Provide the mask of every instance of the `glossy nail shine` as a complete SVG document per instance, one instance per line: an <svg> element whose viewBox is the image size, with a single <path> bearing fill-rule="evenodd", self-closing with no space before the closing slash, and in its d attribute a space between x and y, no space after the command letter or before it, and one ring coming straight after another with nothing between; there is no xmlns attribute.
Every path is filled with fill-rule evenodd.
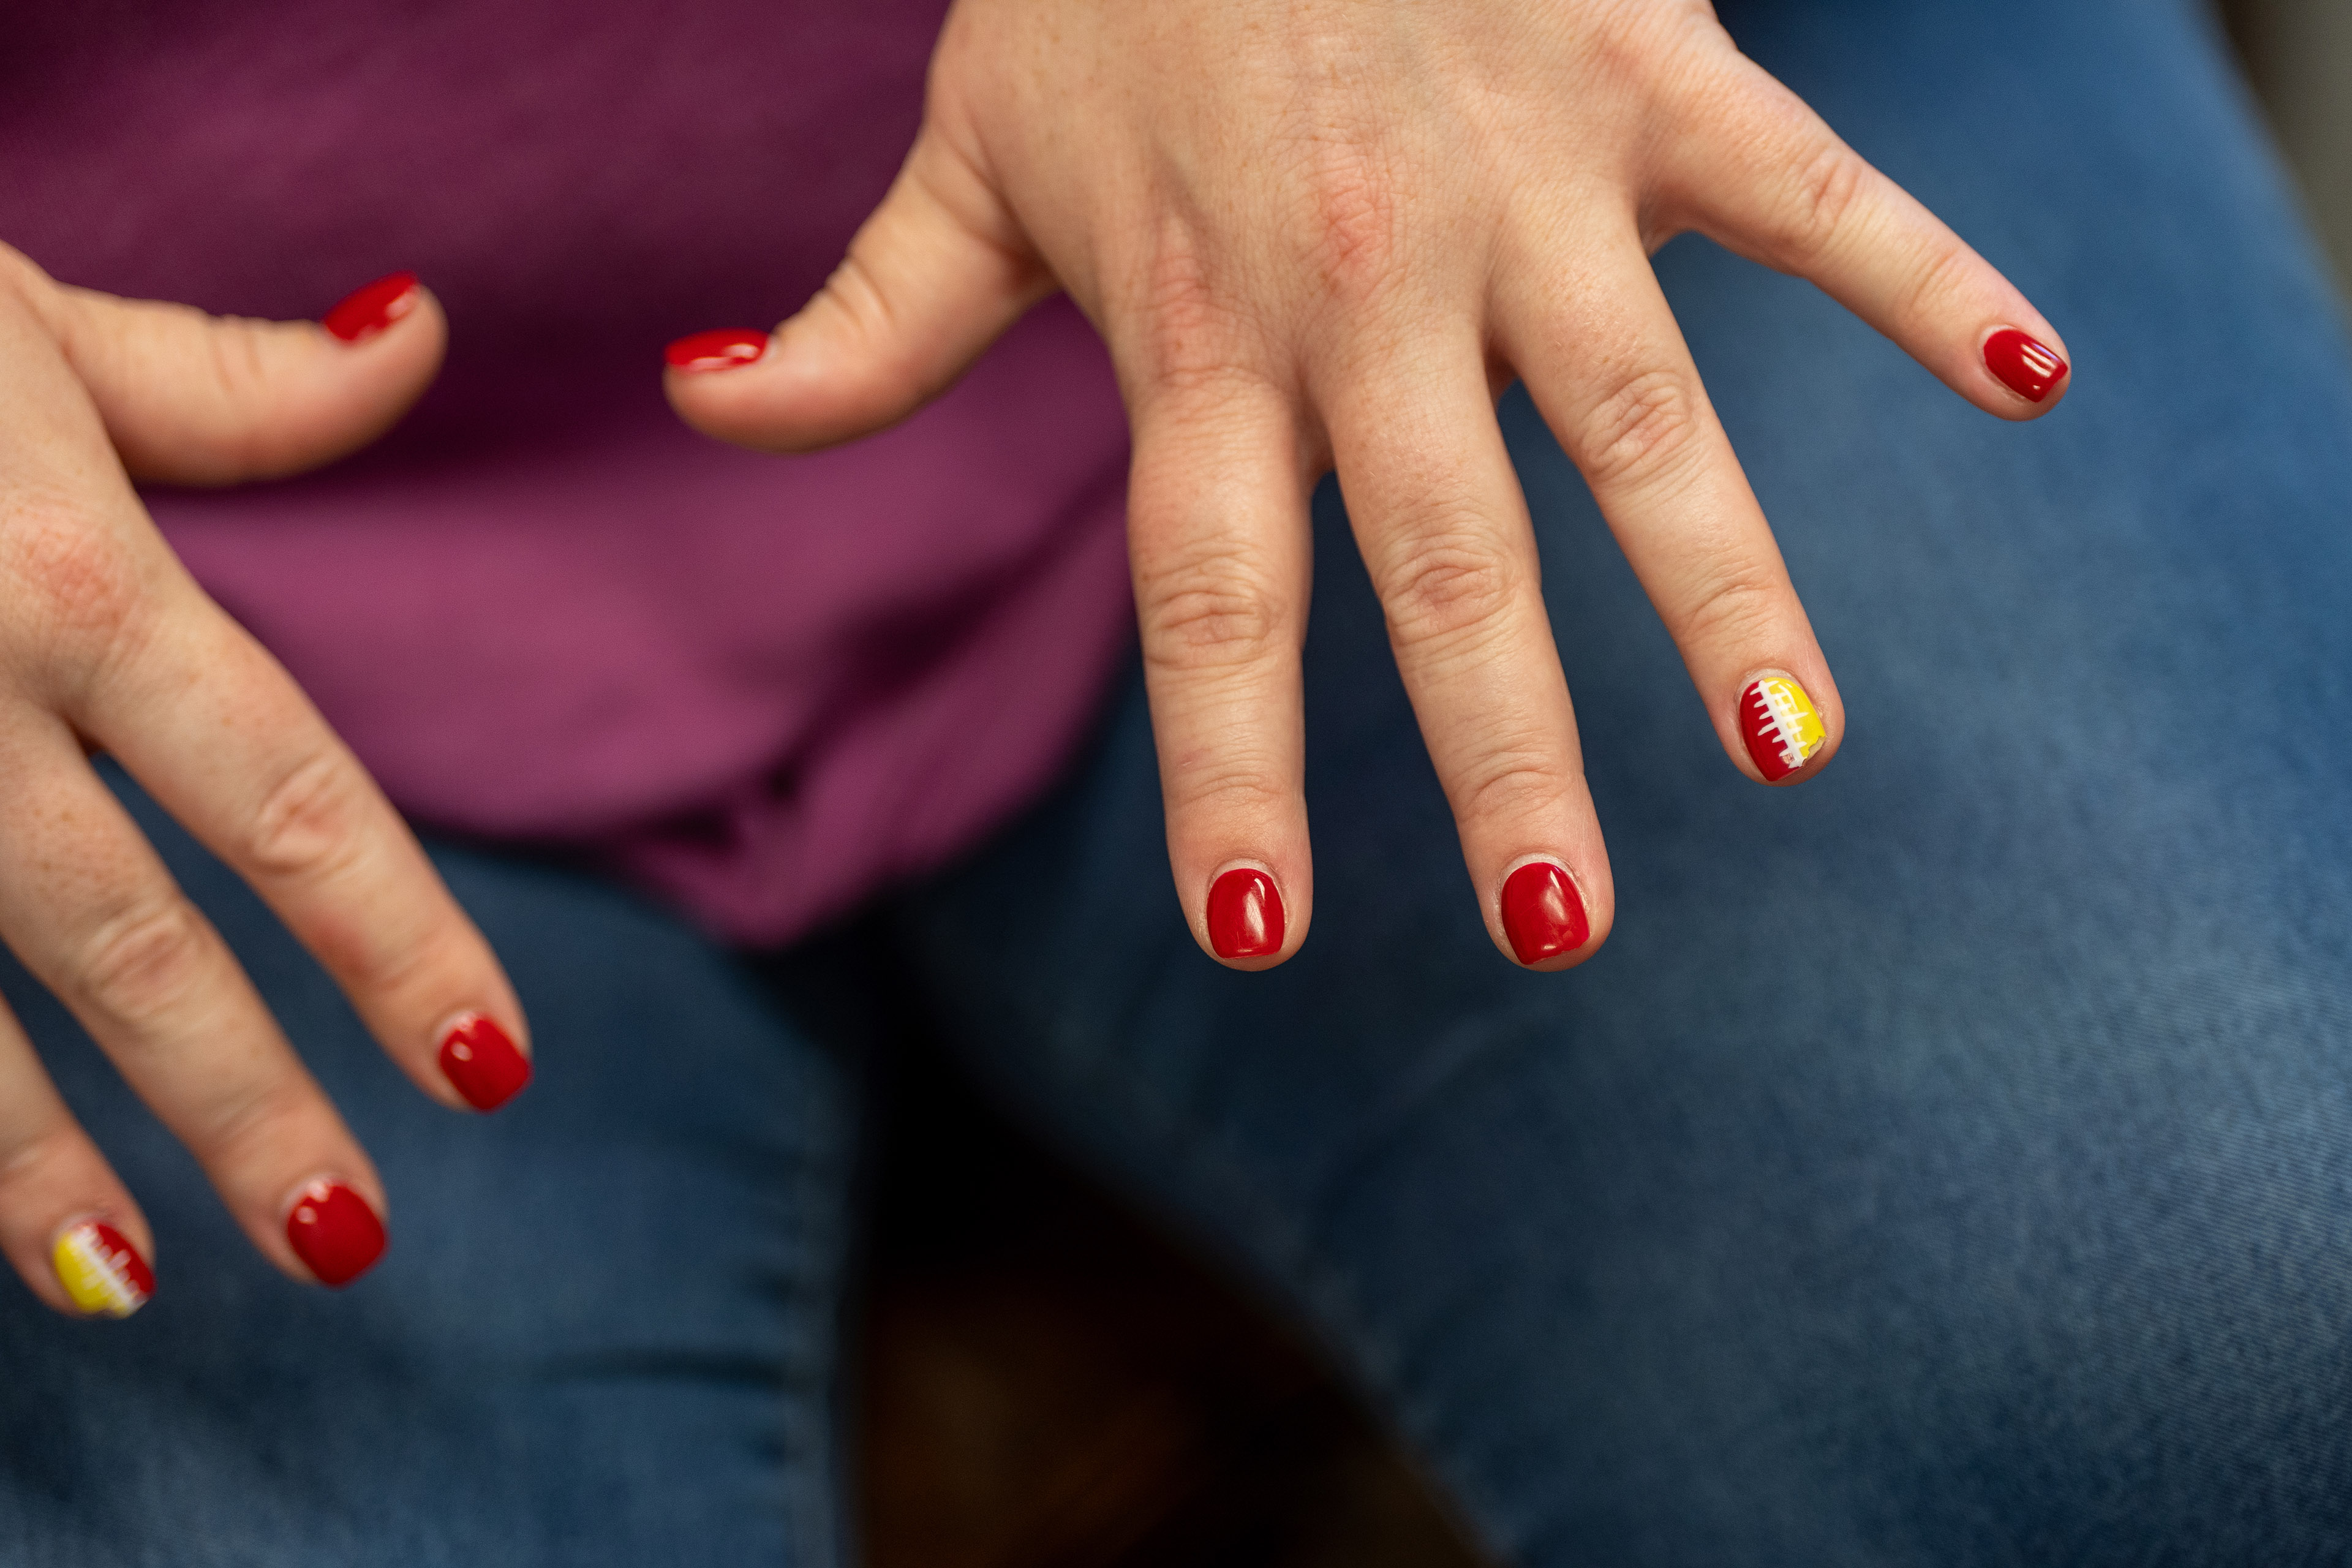
<svg viewBox="0 0 2352 1568"><path fill-rule="evenodd" d="M322 316L320 324L332 335L345 342L353 344L381 332L413 312L422 300L417 275L413 271L400 271L371 282L348 296Z"/></svg>
<svg viewBox="0 0 2352 1568"><path fill-rule="evenodd" d="M1520 867L1507 878L1501 893L1500 912L1507 937L1520 964L1533 964L1581 947L1590 937L1590 918L1575 883L1562 868L1551 862L1535 861Z"/></svg>
<svg viewBox="0 0 2352 1568"><path fill-rule="evenodd" d="M88 1315L128 1318L153 1295L154 1279L147 1262L120 1232L100 1221L82 1221L62 1232L53 1247L52 1262L56 1276L78 1309Z"/></svg>
<svg viewBox="0 0 2352 1568"><path fill-rule="evenodd" d="M511 1099L529 1083L533 1073L530 1063L495 1020L469 1013L460 1017L447 1031L439 1048L438 1060L445 1076L470 1105L481 1111L493 1110Z"/></svg>
<svg viewBox="0 0 2352 1568"><path fill-rule="evenodd" d="M1238 868L1223 873L1211 887L1206 908L1206 923L1213 951L1222 958L1267 957L1281 952L1286 933L1285 911L1277 887L1265 872L1251 868Z"/></svg>
<svg viewBox="0 0 2352 1568"><path fill-rule="evenodd" d="M2065 360L2025 332L2014 329L2004 329L1992 334L1984 344L1983 356L1988 368L1998 380L2029 402L2040 404L2069 371Z"/></svg>
<svg viewBox="0 0 2352 1568"><path fill-rule="evenodd" d="M290 1247L322 1284L340 1288L361 1277L386 1249L386 1233L380 1218L362 1196L344 1184L322 1179L311 1182L301 1192L289 1215L286 1228Z"/></svg>
<svg viewBox="0 0 2352 1568"><path fill-rule="evenodd" d="M769 342L769 334L747 329L719 329L691 334L670 342L664 353L667 363L674 369L698 374L724 370L757 362L765 353Z"/></svg>

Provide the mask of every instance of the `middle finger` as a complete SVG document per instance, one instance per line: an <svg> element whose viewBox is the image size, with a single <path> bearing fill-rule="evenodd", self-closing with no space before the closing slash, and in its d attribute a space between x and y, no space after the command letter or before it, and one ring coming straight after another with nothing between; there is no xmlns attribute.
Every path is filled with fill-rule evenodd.
<svg viewBox="0 0 2352 1568"><path fill-rule="evenodd" d="M1590 953L1606 935L1613 906L1606 856L1583 773L1572 708L1545 611L1532 528L1496 420L1485 357L1473 333L1441 331L1337 363L1316 386L1356 538L1385 610L1392 647L1433 763L1457 822L1466 862L1496 946L1524 964L1562 968Z"/></svg>

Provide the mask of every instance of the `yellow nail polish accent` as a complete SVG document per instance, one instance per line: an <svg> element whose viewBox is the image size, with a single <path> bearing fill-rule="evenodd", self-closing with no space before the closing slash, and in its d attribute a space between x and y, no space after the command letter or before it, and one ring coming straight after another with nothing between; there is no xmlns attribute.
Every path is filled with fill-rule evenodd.
<svg viewBox="0 0 2352 1568"><path fill-rule="evenodd" d="M53 1249L52 1265L59 1280L78 1309L88 1314L127 1318L143 1305L152 1293L153 1279L144 1260L112 1226L87 1220L61 1233Z"/></svg>
<svg viewBox="0 0 2352 1568"><path fill-rule="evenodd" d="M1798 770L1820 750L1827 736L1822 720L1801 684L1783 677L1768 677L1751 683L1743 697L1742 714L1745 737L1752 758L1767 780L1777 781Z"/></svg>

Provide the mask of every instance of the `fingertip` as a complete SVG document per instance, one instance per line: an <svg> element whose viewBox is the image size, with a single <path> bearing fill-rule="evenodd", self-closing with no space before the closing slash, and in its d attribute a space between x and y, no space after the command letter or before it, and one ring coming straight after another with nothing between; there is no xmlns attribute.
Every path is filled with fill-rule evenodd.
<svg viewBox="0 0 2352 1568"><path fill-rule="evenodd" d="M436 1058L446 1080L470 1109L482 1114L497 1110L519 1095L530 1083L535 1070L530 1058L498 1020L470 1010L455 1016L436 1033L440 1041Z"/></svg>
<svg viewBox="0 0 2352 1568"><path fill-rule="evenodd" d="M347 1287L375 1266L388 1247L388 1233L383 1215L383 1200L380 1193L370 1199L346 1180L330 1173L304 1180L284 1203L283 1234L294 1258L315 1282L334 1289Z"/></svg>

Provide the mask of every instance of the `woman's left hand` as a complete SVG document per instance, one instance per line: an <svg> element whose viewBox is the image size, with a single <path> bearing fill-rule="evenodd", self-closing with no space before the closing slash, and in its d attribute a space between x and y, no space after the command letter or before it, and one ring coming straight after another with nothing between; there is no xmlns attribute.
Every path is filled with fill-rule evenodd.
<svg viewBox="0 0 2352 1568"><path fill-rule="evenodd" d="M899 178L821 295L779 329L765 355L719 375L673 370L668 393L689 423L732 442L794 451L856 437L903 416L951 382L1019 313L1059 285L1092 317L1116 360L1135 439L1129 541L1176 881L1198 941L1224 962L1262 968L1297 951L1311 915L1299 668L1309 581L1308 493L1334 465L1496 945L1524 964L1563 968L1597 948L1612 919L1611 878L1541 595L1532 531L1493 414L1496 395L1517 375L1582 472L1684 657L1733 763L1765 783L1806 779L1836 752L1845 718L1820 647L1648 264L1649 252L1686 228L1817 283L1988 413L2027 419L2055 405L2068 374L2057 335L2015 289L1733 46L1703 0L1403 0L1374 6L1338 0L957 0L934 57L924 129Z"/></svg>

